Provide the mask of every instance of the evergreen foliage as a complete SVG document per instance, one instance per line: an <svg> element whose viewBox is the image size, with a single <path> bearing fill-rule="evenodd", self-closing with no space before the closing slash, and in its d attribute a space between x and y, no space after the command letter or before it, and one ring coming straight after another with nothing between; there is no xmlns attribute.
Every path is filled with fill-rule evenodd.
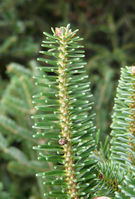
<svg viewBox="0 0 135 199"><path fill-rule="evenodd" d="M36 70L37 63L35 61L41 40L41 35L44 30L50 33L50 25L57 28L61 25L66 25L69 21L74 29L80 28L80 36L85 39L81 42L85 47L85 55L84 60L88 62L85 68L88 76L87 81L91 80L91 89L94 96L93 100L95 105L96 119L95 126L100 129L94 135L95 148L92 153L91 159L98 162L92 166L92 173L96 176L90 181L92 185L88 185L90 198L98 199L119 198L133 199L135 196L134 189L135 185L134 180L134 137L131 126L134 125L134 107L133 109L134 100L130 99L134 91L134 82L133 68L127 67L122 69L121 78L115 101L111 137L109 136L111 119L111 114L116 87L120 72L120 66L130 65L134 64L135 44L134 24L135 14L135 5L134 1L112 0L114 1L67 0L63 1L59 0L40 0L36 1L28 0L1 0L0 3L0 101L0 199L35 199L48 198L42 194L58 190L58 186L43 185L42 181L46 182L45 178L40 177L35 178L35 173L50 171L53 169L53 165L57 165L56 158L52 164L51 161L37 160L37 152L32 150L32 146L42 144L51 140L51 134L36 136L37 129L32 129L32 125L41 119L37 117L43 112L36 112L32 104L32 96L42 92L49 93L52 88L46 88L44 86L35 86L31 76L41 76L44 71ZM48 86L53 81L48 79L48 75L54 75L54 72L47 72L44 80ZM53 56L45 55L46 59L53 58ZM35 119L31 120L30 115L34 115ZM60 143L64 141L59 138ZM126 113L125 109L129 110Z"/></svg>
<svg viewBox="0 0 135 199"><path fill-rule="evenodd" d="M16 62L23 65L24 67L28 67L30 59L36 59L43 30L50 32L50 25L54 27L56 26L65 25L70 22L74 29L80 28L80 36L84 38L83 44L85 45L86 56L85 58L88 63L86 67L87 73L90 77L92 91L94 95L96 107L96 126L102 130L102 141L106 136L106 135L110 130L111 116L110 112L112 111L113 101L115 94L115 89L119 78L120 66L129 65L134 64L135 44L134 24L135 14L135 5L134 1L112 0L114 1L84 0L80 0L76 1L72 0L64 0L66 1L58 0L40 0L36 1L28 0L1 0L0 5L0 76L2 76L2 81L7 77L5 73L6 67L8 65L12 62ZM0 82L0 93L1 91L1 86L2 82Z"/></svg>
<svg viewBox="0 0 135 199"><path fill-rule="evenodd" d="M45 33L46 39L42 44L43 50L39 52L43 55L38 60L42 65L38 67L39 74L35 76L37 88L42 90L33 96L33 102L37 111L33 118L38 120L33 127L38 130L34 137L42 139L42 143L33 147L38 151L39 160L50 163L52 168L36 175L42 177L46 186L50 191L45 193L45 198L91 199L95 197L106 196L110 198L134 198L135 194L134 172L135 142L135 133L134 135L135 119L134 113L135 105L135 67L125 67L121 69L121 76L118 87L115 101L112 125L111 140L109 145L109 137L105 138L105 143L100 142L100 131L96 131L94 124L94 115L92 108L93 100L84 66L86 63L83 59L84 55L83 46L78 43L83 39L76 35L78 30L72 32L69 26L52 29L53 34Z"/></svg>
<svg viewBox="0 0 135 199"><path fill-rule="evenodd" d="M37 84L44 87L45 91L40 93L40 95L34 97L35 108L40 112L34 116L41 119L35 124L34 128L40 130L36 136L44 138L48 138L48 140L42 144L34 148L40 151L39 155L39 159L48 161L54 163L54 170L39 174L45 177L45 183L51 185L60 185L56 192L56 190L44 194L47 196L59 198L80 198L89 197L89 190L91 186L91 181L94 177L93 172L95 161L90 158L93 150L95 150L95 143L93 137L95 130L93 123L93 116L91 113L91 106L93 103L91 99L90 87L88 81L88 77L85 73L84 67L85 63L82 58L84 57L82 48L84 46L78 45L78 41L83 40L76 35L76 31L72 32L69 25L65 28L56 28L53 36L47 33L43 33L47 36L46 41L43 41L42 47L49 47L49 51L41 51L40 53L47 55L47 58L38 58L39 61L47 64L43 67L38 68L45 73L38 77L38 81ZM46 84L46 77L50 81ZM48 93L45 89L50 88Z"/></svg>
<svg viewBox="0 0 135 199"><path fill-rule="evenodd" d="M9 198L14 199L20 198L21 199L27 199L32 196L34 199L42 197L42 190L43 188L41 179L35 179L34 176L37 171L43 171L48 165L43 164L37 160L37 154L32 150L32 146L36 143L32 136L32 127L33 122L30 118L31 114L35 112L32 105L32 96L35 92L40 91L35 89L34 82L32 79L32 75L36 72L35 67L35 63L34 61L30 63L31 67L32 68L26 69L23 66L16 63L11 63L7 68L8 75L10 76L10 82L5 89L1 98L0 109L0 143L1 161L1 165L0 176L2 183L0 189L0 198L3 199Z"/></svg>
<svg viewBox="0 0 135 199"><path fill-rule="evenodd" d="M121 76L117 90L117 93L115 101L114 111L113 118L113 122L111 126L113 130L112 130L111 134L112 138L111 143L111 157L114 161L118 161L121 167L123 168L132 167L132 165L135 165L135 144L134 146L135 140L135 100L135 67L126 67L122 69L122 73Z"/></svg>

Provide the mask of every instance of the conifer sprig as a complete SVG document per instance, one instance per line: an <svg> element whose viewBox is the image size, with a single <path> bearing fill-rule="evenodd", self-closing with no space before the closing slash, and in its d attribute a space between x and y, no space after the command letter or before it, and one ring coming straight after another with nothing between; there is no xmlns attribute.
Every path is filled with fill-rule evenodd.
<svg viewBox="0 0 135 199"><path fill-rule="evenodd" d="M39 175L45 178L45 184L51 186L51 192L45 193L45 197L78 199L81 198L88 198L90 195L91 184L95 177L94 172L95 163L96 161L90 158L92 152L95 148L95 142L92 135L96 132L93 123L94 116L91 112L93 102L91 99L92 97L88 80L88 77L85 72L84 65L86 64L83 59L84 55L83 46L77 44L82 39L75 35L77 31L72 32L69 25L66 27L61 27L54 30L52 28L53 35L46 33L46 41L41 45L49 50L40 52L46 57L39 58L38 61L43 62L45 65L38 68L45 73L41 76L37 77L37 84L43 87L44 91L34 97L35 106L39 113L35 117L41 119L34 127L41 131L34 136L38 137L42 137L44 143L34 148L40 151L39 155L39 159L53 162L53 170L38 174ZM48 85L46 82L48 80Z"/></svg>
<svg viewBox="0 0 135 199"><path fill-rule="evenodd" d="M128 67L122 68L121 76L118 87L115 102L112 127L111 151L110 149L109 137L107 137L104 143L99 145L99 132L94 139L95 129L93 122L94 117L92 109L92 97L88 81L88 77L85 72L84 65L86 64L83 59L84 55L83 46L77 44L82 39L75 35L77 31L72 32L69 25L67 27L63 27L52 29L53 34L44 33L46 39L41 46L47 50L40 51L42 57L37 60L44 64L38 67L40 72L36 79L36 83L42 91L33 96L33 102L37 110L36 115L32 117L38 120L33 127L39 131L33 136L39 138L41 143L33 148L39 151L39 159L43 161L48 161L51 169L36 175L42 177L46 186L50 191L45 193L46 198L54 198L58 199L62 198L75 199L89 199L95 197L106 196L114 198L116 197L122 199L128 196L133 196L134 176L134 162L135 124L135 67ZM130 186L127 190L125 186L127 182L131 183L132 189ZM98 150L96 145L101 146Z"/></svg>
<svg viewBox="0 0 135 199"><path fill-rule="evenodd" d="M126 67L121 69L121 76L118 87L117 91L117 95L115 101L113 119L112 127L112 131L111 136L112 134L111 147L111 159L119 163L120 163L121 167L124 168L132 167L132 164L134 164L134 160L135 154L134 155L135 145L134 147L135 139L135 128L134 130L135 122L135 72L135 68L133 67Z"/></svg>

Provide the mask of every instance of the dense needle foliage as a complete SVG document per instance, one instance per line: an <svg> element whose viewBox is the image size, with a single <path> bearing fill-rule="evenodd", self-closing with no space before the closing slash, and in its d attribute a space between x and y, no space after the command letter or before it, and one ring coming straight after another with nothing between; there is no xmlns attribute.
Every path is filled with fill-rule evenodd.
<svg viewBox="0 0 135 199"><path fill-rule="evenodd" d="M114 1L82 0L75 1L73 0L40 0L36 1L28 0L1 0L0 3L0 98L0 198L5 199L38 199L43 198L43 193L51 191L52 186L43 185L41 177L35 178L35 173L53 169L52 163L38 160L36 152L32 150L32 146L40 144L44 142L42 137L38 137L32 138L32 134L36 135L37 129L31 129L35 122L39 122L37 117L35 121L29 117L36 114L32 104L32 96L40 92L45 92L43 87L38 87L34 85L34 81L31 76L38 76L40 71L35 69L39 65L32 59L36 60L42 38L42 32L45 31L51 33L50 26L56 27L65 26L70 22L73 29L79 28L79 35L84 38L78 45L84 45L85 55L84 60L88 62L85 67L88 77L87 82L91 81L91 89L94 96L94 110L96 113L95 121L98 131L95 142L97 147L93 158L98 161L102 159L103 164L96 165L95 173L97 177L92 185L93 189L90 193L95 193L95 195L104 195L104 188L110 192L113 198L114 192L120 197L131 198L130 192L134 192L134 179L131 175L135 169L130 165L134 164L133 142L132 127L129 134L125 132L129 129L131 121L134 126L134 118L132 118L135 109L132 107L132 113L130 113L131 106L133 106L132 99L127 98L135 90L128 87L134 84L130 82L131 74L129 68L122 69L121 82L117 93L114 110L118 115L113 114L111 150L109 145L110 137L106 135L110 133L111 115L117 83L120 73L120 67L134 64L135 44L134 24L135 16L135 5L134 1L112 0ZM120 168L111 163L110 158L123 168L126 176L123 181L123 172L119 171L120 175L117 181L115 176ZM126 106L122 110L124 118L120 114L120 106ZM120 183L120 191L116 193L117 187ZM131 170L128 175L126 170L131 166ZM114 173L110 171L115 166ZM119 136L117 127L120 131L121 136ZM127 126L123 129L123 123ZM127 97L125 92L128 88ZM45 91L49 92L50 87ZM126 82L126 77L130 83ZM123 93L119 95L119 90ZM117 99L120 95L122 99ZM127 184L131 187L127 189ZM50 58L47 54L46 59ZM105 174L106 168L109 168ZM130 101L130 109L128 103ZM106 163L106 159L110 161Z"/></svg>
<svg viewBox="0 0 135 199"><path fill-rule="evenodd" d="M83 46L78 43L83 39L76 35L77 30L72 32L69 24L68 26L52 29L53 34L44 33L46 39L42 43L43 50L39 52L44 55L37 60L43 64L37 69L43 72L35 77L37 80L37 85L43 89L45 89L33 96L33 102L37 111L33 118L39 118L38 122L36 122L34 127L38 131L35 137L42 138L42 143L34 147L39 153L39 160L52 163L52 169L42 172L36 175L43 177L45 185L50 187L50 191L44 194L46 198L50 198L89 199L95 196L107 196L113 198L133 198L135 194L134 174L135 140L135 80L135 66L122 68L121 76L118 87L115 101L112 125L111 144L108 143L108 136L105 141L105 145L99 144L98 138L99 130L97 133L93 123L94 121L92 107L92 97L84 65L86 64L83 59L84 55Z"/></svg>
<svg viewBox="0 0 135 199"><path fill-rule="evenodd" d="M96 121L97 127L101 129L103 133L102 139L110 131L109 127L111 122L111 114L115 92L121 66L134 64L135 44L134 24L135 16L135 5L134 1L112 0L114 1L107 0L100 1L96 0L78 0L77 2L73 0L39 0L34 2L31 0L1 0L0 4L0 75L5 76L5 67L12 62L17 62L27 68L32 58L36 59L39 48L42 38L42 31L50 32L50 26L55 27L69 23L71 23L73 28L80 30L80 36L84 38L83 44L85 45L86 59L88 63L86 68L91 80L91 84L96 104Z"/></svg>

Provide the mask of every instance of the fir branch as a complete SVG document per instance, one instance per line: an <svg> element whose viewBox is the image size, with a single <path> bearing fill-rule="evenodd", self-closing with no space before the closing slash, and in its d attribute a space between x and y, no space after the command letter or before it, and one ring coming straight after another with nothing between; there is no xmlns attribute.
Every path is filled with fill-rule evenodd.
<svg viewBox="0 0 135 199"><path fill-rule="evenodd" d="M135 195L135 167L132 167L133 174L128 173L127 176L126 174L123 182L120 186L119 184L119 189L120 191L115 193L115 195L116 199L134 199Z"/></svg>
<svg viewBox="0 0 135 199"><path fill-rule="evenodd" d="M103 161L98 163L97 172L98 170L97 175L96 184L93 188L93 196L100 196L105 195L109 197L114 197L116 191L119 192L119 185L123 182L124 176L125 173L122 173L120 169L119 165L112 161L108 161L104 162Z"/></svg>
<svg viewBox="0 0 135 199"><path fill-rule="evenodd" d="M58 55L58 66L59 64L58 73L58 77L59 85L58 84L59 92L58 94L59 96L60 111L59 109L60 114L60 118L61 124L60 122L61 130L61 134L62 138L59 140L59 144L62 145L63 145L64 154L65 168L66 175L66 179L68 186L68 191L71 198L79 199L77 187L75 174L74 167L74 163L72 151L72 146L70 141L71 139L71 122L69 108L69 97L67 87L67 82L66 65L68 64L67 53L65 47L67 43L66 39L65 41L66 35L63 34L63 32L62 28L56 28L55 32L56 34L59 38L60 45L59 48L60 52Z"/></svg>
<svg viewBox="0 0 135 199"><path fill-rule="evenodd" d="M94 166L96 161L91 159L91 154L95 147L95 142L92 135L95 133L95 128L93 124L93 114L91 113L92 105L90 89L87 77L85 73L84 65L86 64L82 59L84 51L79 49L84 46L78 45L78 41L83 40L76 35L76 31L72 32L69 25L66 27L57 28L53 30L53 35L46 33L46 41L43 41L42 47L49 48L49 50L40 52L48 58L38 58L39 62L44 62L45 66L38 68L45 73L38 77L37 84L50 92L42 92L34 97L33 101L38 112L35 116L41 120L35 124L34 128L41 130L34 136L44 138L44 144L38 146L33 148L41 151L39 154L39 159L53 162L54 166L54 170L45 172L37 175L45 177L45 184L49 185L53 185L52 189L49 193L45 193L45 196L56 198L69 198L73 199L86 198L90 197L91 193L91 181L95 178L94 171ZM46 78L50 82L46 85ZM57 186L57 189L54 187Z"/></svg>
<svg viewBox="0 0 135 199"><path fill-rule="evenodd" d="M131 67L132 77L132 90L130 100L131 98L131 103L129 105L131 112L131 116L130 116L132 120L131 122L130 120L130 125L129 130L131 133L132 135L133 133L133 139L131 139L131 143L130 144L132 148L133 152L134 153L130 155L130 158L133 165L135 165L135 153L134 155L135 149L135 66L133 66Z"/></svg>
<svg viewBox="0 0 135 199"><path fill-rule="evenodd" d="M131 167L134 162L134 149L135 151L134 142L135 138L134 135L135 117L134 113L135 109L135 99L134 94L135 92L134 67L126 67L121 69L121 76L118 87L115 101L113 118L113 122L111 126L113 130L112 130L111 134L112 138L111 143L111 154L110 158L115 161L119 163L123 169L124 168Z"/></svg>
<svg viewBox="0 0 135 199"><path fill-rule="evenodd" d="M2 156L2 160L4 163L6 166L5 172L10 173L10 176L14 176L13 182L17 185L18 189L20 185L15 182L16 178L18 179L18 176L20 176L18 181L19 183L23 179L28 179L25 177L33 178L36 171L42 172L49 167L48 165L36 160L38 155L32 149L33 143L38 141L32 138L32 132L31 127L33 122L29 116L29 115L34 113L32 105L32 96L36 90L34 87L34 82L32 78L32 73L30 69L25 70L24 66L18 64L12 63L9 67L8 74L11 78L10 82L7 86L1 100L0 105L1 114L0 115L0 149ZM32 187L35 189L36 185L38 190L34 197L40 194L41 198L43 193L42 191L43 187L42 179L37 178L37 185L35 180L35 182ZM26 111L17 111L24 109L24 107ZM19 193L23 195L24 190ZM29 189L26 186L25 190ZM5 162L4 160L6 160L6 165Z"/></svg>

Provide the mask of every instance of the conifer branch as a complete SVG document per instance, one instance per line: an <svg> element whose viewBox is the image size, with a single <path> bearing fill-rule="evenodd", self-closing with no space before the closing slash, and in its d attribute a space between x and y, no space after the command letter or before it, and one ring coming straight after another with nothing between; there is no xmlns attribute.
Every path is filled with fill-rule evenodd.
<svg viewBox="0 0 135 199"><path fill-rule="evenodd" d="M57 28L53 30L53 35L46 33L46 41L43 41L42 46L50 49L46 51L39 51L48 58L38 58L39 62L44 62L45 66L37 68L42 71L43 75L37 77L37 84L50 92L42 92L34 97L33 101L38 112L35 116L41 120L35 124L34 128L39 130L35 136L44 138L44 144L33 147L40 151L39 155L39 159L53 162L54 166L54 170L45 172L37 175L47 178L45 184L52 186L52 191L45 193L45 196L56 198L65 198L76 199L90 197L92 191L88 191L91 186L91 181L93 181L95 177L94 170L96 160L90 158L95 148L95 141L93 137L95 130L93 123L94 116L91 112L93 102L91 100L90 88L84 68L85 62L82 60L84 51L78 48L84 47L76 43L82 39L75 35L77 31L72 32L69 25L66 27ZM55 190L55 186L58 186L57 191ZM49 84L45 83L49 80Z"/></svg>
<svg viewBox="0 0 135 199"><path fill-rule="evenodd" d="M132 121L130 121L130 123L129 130L133 136L134 137L130 140L131 142L130 141L131 148L133 152L133 153L130 154L130 158L133 165L135 166L135 154L134 156L135 148L135 66L132 66L131 69L132 83L132 87L131 98L130 96L131 100L131 103L129 105L131 111L131 115L130 116Z"/></svg>
<svg viewBox="0 0 135 199"><path fill-rule="evenodd" d="M33 96L33 102L37 111L33 118L38 119L38 120L33 127L39 131L33 136L36 138L41 138L41 143L33 148L39 151L39 160L46 161L52 164L52 169L38 174L36 175L41 177L45 180L44 184L49 187L50 192L43 194L48 198L83 199L92 198L98 196L106 196L114 198L115 194L118 196L123 194L125 180L124 177L128 173L130 180L133 173L132 165L134 164L134 145L135 141L134 136L135 116L134 118L135 100L135 84L134 79L135 71L135 67L128 67L122 68L121 78L118 86L114 109L112 128L111 153L109 150L109 137L106 138L104 145L100 144L101 149L97 150L96 146L99 142L99 133L97 133L96 140L94 139L95 129L93 122L94 117L91 110L93 102L88 81L85 72L84 65L86 64L83 60L84 54L83 47L77 43L82 39L75 35L77 31L72 32L69 25L67 27L63 27L52 29L53 35L49 34L45 32L46 37L46 41L43 41L42 47L47 49L40 52L43 56L37 60L45 65L37 67L42 72L36 77L36 85L39 86L41 92ZM129 166L131 167L130 172L129 171ZM127 194L131 194L131 192L127 192ZM105 197L97 197L101 198Z"/></svg>
<svg viewBox="0 0 135 199"><path fill-rule="evenodd" d="M67 87L67 82L66 65L68 64L67 53L65 47L67 44L67 38L69 33L71 34L71 32L67 32L62 29L64 28L57 28L55 29L55 33L59 38L60 45L59 48L60 52L58 55L58 63L59 67L58 70L58 74L59 86L58 84L59 92L59 102L60 106L59 110L60 118L61 124L60 122L61 128L61 133L62 137L59 141L59 144L63 146L65 167L66 176L66 180L68 185L68 191L71 198L78 199L78 192L77 188L76 179L74 168L74 160L72 152L71 135L71 124L69 108L69 97Z"/></svg>
<svg viewBox="0 0 135 199"><path fill-rule="evenodd" d="M134 134L135 118L134 113L135 101L134 94L135 92L134 67L126 67L121 69L121 76L118 87L117 91L117 95L115 101L113 118L112 129L113 129L111 135L112 135L111 146L111 159L115 161L120 163L121 167L124 168L131 167L134 161L134 142L135 138Z"/></svg>

